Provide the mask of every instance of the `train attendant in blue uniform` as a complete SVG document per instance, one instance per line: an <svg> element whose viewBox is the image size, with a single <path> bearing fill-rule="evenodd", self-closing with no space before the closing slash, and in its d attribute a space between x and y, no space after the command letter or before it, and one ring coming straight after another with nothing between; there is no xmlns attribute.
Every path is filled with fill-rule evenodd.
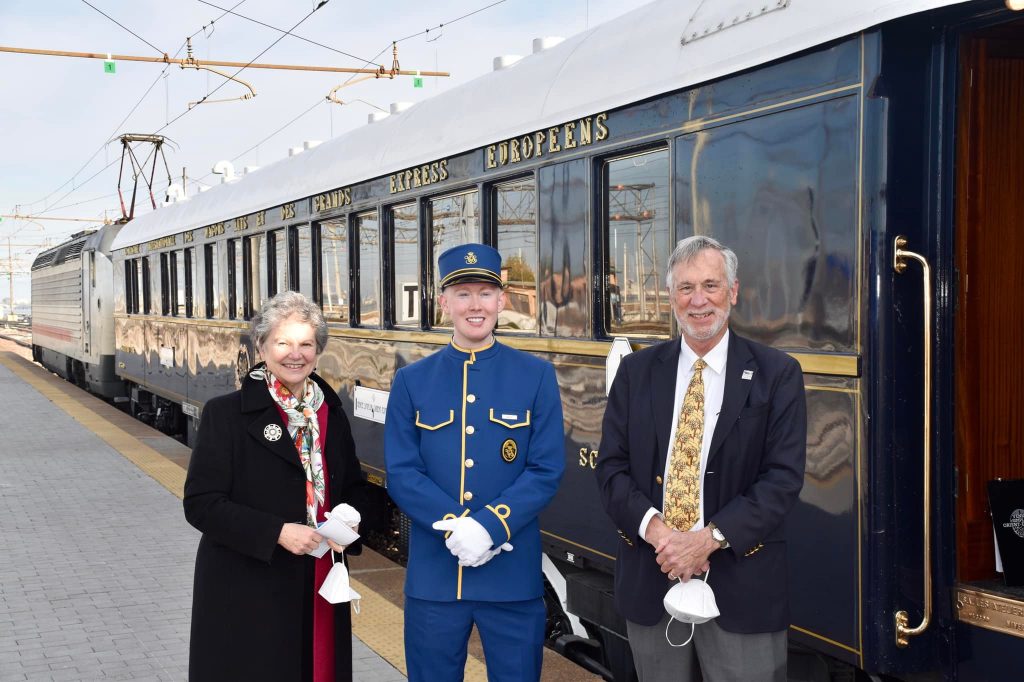
<svg viewBox="0 0 1024 682"><path fill-rule="evenodd" d="M505 299L500 273L501 256L494 248L481 244L465 244L447 250L439 257L440 305L453 323L452 341L443 350L397 371L390 394L385 427L385 454L389 494L412 521L405 593L405 651L410 682L445 682L463 679L469 636L474 623L480 633L490 682L536 681L540 676L545 625L538 515L553 497L564 470L563 421L557 381L551 364L497 342L493 333Z"/></svg>

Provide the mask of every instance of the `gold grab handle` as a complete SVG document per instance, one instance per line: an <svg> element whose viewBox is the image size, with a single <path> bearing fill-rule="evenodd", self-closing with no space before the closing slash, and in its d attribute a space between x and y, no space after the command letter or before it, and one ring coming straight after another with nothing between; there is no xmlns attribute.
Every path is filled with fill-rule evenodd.
<svg viewBox="0 0 1024 682"><path fill-rule="evenodd" d="M923 529L924 609L922 620L918 626L912 628L908 626L908 613L902 610L895 612L896 646L903 649L909 645L909 637L920 635L929 625L932 609L931 538L930 512L931 508L931 485L930 481L931 461L931 432L932 320L932 294L930 268L925 258L917 253L906 250L907 241L904 236L896 236L894 243L893 267L896 273L903 273L907 266L907 259L913 259L920 263L922 269L923 291L923 334L924 356L923 407Z"/></svg>

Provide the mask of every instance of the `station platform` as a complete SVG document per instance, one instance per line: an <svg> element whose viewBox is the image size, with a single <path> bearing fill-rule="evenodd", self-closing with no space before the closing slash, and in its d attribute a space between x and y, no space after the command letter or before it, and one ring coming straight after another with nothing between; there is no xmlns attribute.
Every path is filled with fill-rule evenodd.
<svg viewBox="0 0 1024 682"><path fill-rule="evenodd" d="M188 448L36 365L20 338L0 334L0 392L5 402L0 417L0 682L39 680L186 680L194 561L200 534L184 520L181 504ZM352 561L353 586L363 597L360 614L353 616L353 669L355 680L370 682L405 681L402 608L404 568L367 549ZM586 682L600 679L546 649L543 681ZM482 651L475 634L466 668L466 680L487 680Z"/></svg>

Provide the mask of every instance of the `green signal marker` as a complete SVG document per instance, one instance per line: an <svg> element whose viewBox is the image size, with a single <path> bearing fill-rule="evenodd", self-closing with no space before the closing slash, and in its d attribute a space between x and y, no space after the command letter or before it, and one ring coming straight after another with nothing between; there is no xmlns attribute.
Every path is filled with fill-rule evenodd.
<svg viewBox="0 0 1024 682"><path fill-rule="evenodd" d="M108 74L116 74L116 64L114 61L104 60L104 72Z"/></svg>
<svg viewBox="0 0 1024 682"><path fill-rule="evenodd" d="M413 82L414 88L422 88L423 86L423 78L421 77L414 77Z"/></svg>

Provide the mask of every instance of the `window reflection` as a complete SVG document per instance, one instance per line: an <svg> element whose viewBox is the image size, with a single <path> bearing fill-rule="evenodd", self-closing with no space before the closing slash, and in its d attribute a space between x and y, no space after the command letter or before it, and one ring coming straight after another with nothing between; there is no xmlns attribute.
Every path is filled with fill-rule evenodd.
<svg viewBox="0 0 1024 682"><path fill-rule="evenodd" d="M265 234L255 234L248 238L250 253L251 271L251 297L253 310L259 310L263 302L268 299L267 290L267 259L266 238Z"/></svg>
<svg viewBox="0 0 1024 682"><path fill-rule="evenodd" d="M340 218L320 223L321 235L322 309L326 319L336 321L347 322L349 318L349 248L347 230L347 222L345 218Z"/></svg>
<svg viewBox="0 0 1024 682"><path fill-rule="evenodd" d="M441 254L449 248L462 244L481 241L481 232L478 217L478 194L474 191L430 200L434 275L434 292L439 293L439 275L438 260ZM451 320L444 314L439 305L435 305L433 325L438 326L451 326Z"/></svg>
<svg viewBox="0 0 1024 682"><path fill-rule="evenodd" d="M172 315L182 317L186 316L186 300L187 302L186 289L187 281L186 279L184 251L179 252L172 252L170 257L171 261L173 288Z"/></svg>
<svg viewBox="0 0 1024 682"><path fill-rule="evenodd" d="M313 285L312 232L310 227L302 226L293 229L297 238L298 268L298 290L310 299L314 297Z"/></svg>
<svg viewBox="0 0 1024 682"><path fill-rule="evenodd" d="M380 264L380 236L378 215L375 210L357 216L356 221L359 249L359 324L366 326L379 327L381 322L381 300L382 294Z"/></svg>
<svg viewBox="0 0 1024 682"><path fill-rule="evenodd" d="M286 234L284 230L277 230L269 233L269 247L272 260L270 272L271 278L269 291L271 296L289 289L288 272L287 245Z"/></svg>
<svg viewBox="0 0 1024 682"><path fill-rule="evenodd" d="M416 204L407 204L391 208L391 219L394 237L394 299L395 303L394 318L395 324L405 326L418 325L420 317L420 270L418 225Z"/></svg>
<svg viewBox="0 0 1024 682"><path fill-rule="evenodd" d="M669 243L669 157L666 149L606 161L605 166L605 218L607 265L604 296L605 304L606 329L612 334L669 335L671 309L665 282L667 261L671 251Z"/></svg>
<svg viewBox="0 0 1024 682"><path fill-rule="evenodd" d="M499 329L533 331L537 329L537 274L538 268L536 187L532 177L495 186L495 217L498 233L497 247L502 256L502 278L506 285L506 307L499 315L498 324Z"/></svg>

